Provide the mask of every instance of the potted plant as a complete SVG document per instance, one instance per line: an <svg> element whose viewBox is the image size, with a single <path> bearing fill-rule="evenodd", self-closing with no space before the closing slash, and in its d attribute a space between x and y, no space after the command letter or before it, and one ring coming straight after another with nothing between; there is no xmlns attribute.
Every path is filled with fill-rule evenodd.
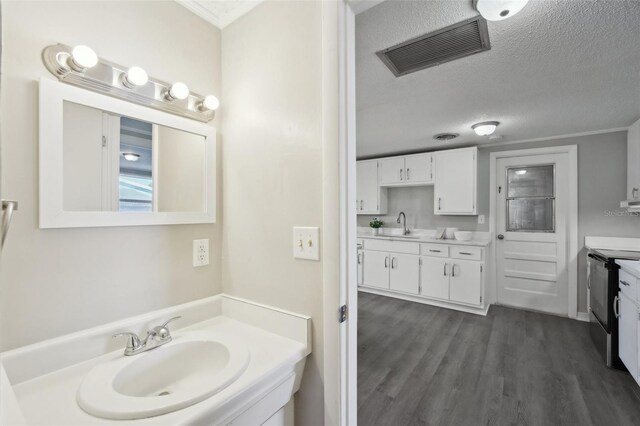
<svg viewBox="0 0 640 426"><path fill-rule="evenodd" d="M379 218L373 218L373 219L369 224L369 225L372 229L373 235L378 235L379 233L380 228L384 225L384 222L383 221L378 219Z"/></svg>

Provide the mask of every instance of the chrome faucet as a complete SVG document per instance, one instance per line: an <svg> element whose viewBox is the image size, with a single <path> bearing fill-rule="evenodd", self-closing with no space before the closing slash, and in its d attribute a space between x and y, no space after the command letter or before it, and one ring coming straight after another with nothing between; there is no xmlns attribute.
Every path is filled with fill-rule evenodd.
<svg viewBox="0 0 640 426"><path fill-rule="evenodd" d="M401 222L401 216L403 219L403 234L401 235L406 235L410 233L410 232L406 225L406 217L405 213L401 211L398 216L397 221L398 224L402 223Z"/></svg>
<svg viewBox="0 0 640 426"><path fill-rule="evenodd" d="M147 332L146 338L142 341L137 334L130 332L124 332L115 334L111 337L115 337L128 336L126 347L124 351L124 355L129 356L139 354L163 345L170 342L173 339L167 326L172 321L182 318L181 316L176 316L168 320L160 326L156 326Z"/></svg>

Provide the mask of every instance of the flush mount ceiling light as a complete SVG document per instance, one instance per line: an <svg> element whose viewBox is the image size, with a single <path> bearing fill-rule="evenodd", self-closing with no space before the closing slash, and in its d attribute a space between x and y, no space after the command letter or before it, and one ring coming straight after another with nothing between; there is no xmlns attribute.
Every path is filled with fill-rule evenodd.
<svg viewBox="0 0 640 426"><path fill-rule="evenodd" d="M129 88L132 88L146 85L149 79L147 74L145 70L140 67L136 66L131 66L128 70L123 76L122 81L123 85Z"/></svg>
<svg viewBox="0 0 640 426"><path fill-rule="evenodd" d="M204 111L214 111L219 107L220 103L217 97L216 97L212 95L207 95L204 99L198 106L199 110Z"/></svg>
<svg viewBox="0 0 640 426"><path fill-rule="evenodd" d="M494 121L486 121L488 122L483 122L475 124L472 127L476 134L480 136L488 136L494 133L496 129L500 122Z"/></svg>
<svg viewBox="0 0 640 426"><path fill-rule="evenodd" d="M519 12L524 8L528 1L529 0L473 0L473 7L480 13L482 17L489 21L500 21L511 17Z"/></svg>
<svg viewBox="0 0 640 426"><path fill-rule="evenodd" d="M189 95L190 91L187 85L181 82L177 82L172 84L165 94L165 98L170 101L176 100L182 100L186 99Z"/></svg>
<svg viewBox="0 0 640 426"><path fill-rule="evenodd" d="M140 157L140 155L135 153L127 152L125 152L121 154L123 156L125 160L133 162L138 161Z"/></svg>
<svg viewBox="0 0 640 426"><path fill-rule="evenodd" d="M98 58L96 54L92 49L87 46L82 45L78 45L73 48L70 56L67 56L68 60L67 59L66 63L69 67L75 71L79 72L83 72L89 68L95 67L98 62Z"/></svg>

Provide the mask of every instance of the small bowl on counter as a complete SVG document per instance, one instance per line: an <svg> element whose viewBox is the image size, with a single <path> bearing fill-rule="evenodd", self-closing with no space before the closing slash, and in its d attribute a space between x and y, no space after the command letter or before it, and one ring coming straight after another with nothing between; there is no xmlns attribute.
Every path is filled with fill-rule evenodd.
<svg viewBox="0 0 640 426"><path fill-rule="evenodd" d="M471 240L473 236L473 232L469 231L456 231L454 234L456 240L463 241L467 241Z"/></svg>

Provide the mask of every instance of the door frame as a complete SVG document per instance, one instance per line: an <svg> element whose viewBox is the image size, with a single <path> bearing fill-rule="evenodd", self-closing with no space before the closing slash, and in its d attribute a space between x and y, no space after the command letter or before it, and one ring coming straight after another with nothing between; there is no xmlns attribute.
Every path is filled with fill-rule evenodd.
<svg viewBox="0 0 640 426"><path fill-rule="evenodd" d="M566 237L568 284L568 317L574 319L578 318L577 305L578 296L577 292L578 258L579 249L578 244L578 188L577 145L563 145L538 148L491 152L490 157L490 235L495 236L497 225L497 189L496 185L497 179L497 159L532 156L550 154L568 154L569 191L567 217ZM498 268L497 246L494 242L491 249L493 257L492 261L494 294L497 299L497 280Z"/></svg>

